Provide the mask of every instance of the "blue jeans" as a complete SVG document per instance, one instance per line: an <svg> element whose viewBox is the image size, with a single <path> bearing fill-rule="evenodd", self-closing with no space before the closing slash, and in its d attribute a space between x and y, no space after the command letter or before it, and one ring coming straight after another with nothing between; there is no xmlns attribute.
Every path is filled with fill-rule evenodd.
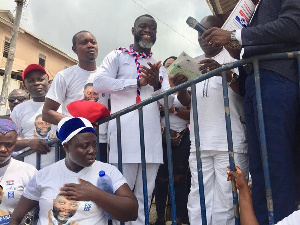
<svg viewBox="0 0 300 225"><path fill-rule="evenodd" d="M294 211L295 197L295 178L293 160L293 143L295 136L296 123L298 114L299 102L299 89L298 84L294 83L272 71L264 70L260 70L262 100L268 156L274 211L275 223L279 221L290 214ZM263 168L261 158L260 143L255 85L253 73L247 77L246 84L245 109L245 114L247 129L249 160L250 171L252 178L252 197L255 214L260 224L268 224L268 217Z"/></svg>

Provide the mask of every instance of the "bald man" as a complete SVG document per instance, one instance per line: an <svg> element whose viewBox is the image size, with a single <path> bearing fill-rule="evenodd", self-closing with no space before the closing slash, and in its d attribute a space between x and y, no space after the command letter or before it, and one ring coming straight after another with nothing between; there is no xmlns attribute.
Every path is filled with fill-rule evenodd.
<svg viewBox="0 0 300 225"><path fill-rule="evenodd" d="M29 95L28 94L25 90L19 89L15 89L9 94L8 98L9 106L11 113L12 111L16 105L17 105L29 99Z"/></svg>

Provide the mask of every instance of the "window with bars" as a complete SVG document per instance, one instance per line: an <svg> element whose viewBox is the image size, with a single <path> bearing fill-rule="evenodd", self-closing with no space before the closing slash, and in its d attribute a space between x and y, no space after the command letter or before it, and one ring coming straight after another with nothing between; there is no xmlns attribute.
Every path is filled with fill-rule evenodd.
<svg viewBox="0 0 300 225"><path fill-rule="evenodd" d="M8 58L8 56L10 45L10 38L6 37L5 36L4 46L3 53L3 57Z"/></svg>
<svg viewBox="0 0 300 225"><path fill-rule="evenodd" d="M40 53L39 56L39 65L42 65L40 66L45 67L46 56Z"/></svg>

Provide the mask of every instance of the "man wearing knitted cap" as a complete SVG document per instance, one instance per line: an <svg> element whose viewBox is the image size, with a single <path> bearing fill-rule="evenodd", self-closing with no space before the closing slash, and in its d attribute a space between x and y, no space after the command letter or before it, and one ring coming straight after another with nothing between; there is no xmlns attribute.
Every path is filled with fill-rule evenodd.
<svg viewBox="0 0 300 225"><path fill-rule="evenodd" d="M31 64L26 67L22 74L22 77L25 87L29 93L32 99L22 103L16 106L13 111L11 115L13 121L17 124L18 128L18 133L22 135L22 140L18 140L16 146L15 151L27 148L33 149L37 152L42 154L41 159L41 163L40 167L42 168L55 162L55 151L48 144L46 139L40 138L36 135L36 128L35 124L37 116L41 114L45 99L47 93L49 88L49 78L47 73L45 69L41 66L37 64ZM25 157L24 161L33 165L36 166L36 153L30 155ZM55 137L55 128L56 127L52 126L52 131L50 130L50 134L44 135L51 138Z"/></svg>
<svg viewBox="0 0 300 225"><path fill-rule="evenodd" d="M169 88L168 76L161 63L152 58L151 48L154 44L156 40L157 24L154 18L150 15L143 15L138 17L135 21L131 31L134 38L134 43L127 48L122 47L109 53L103 61L100 67L100 72L94 80L94 88L95 92L103 92L111 94L111 113L114 113ZM145 224L142 173L140 140L138 111L136 110L121 117L122 150L123 173L130 187L134 191L139 203L138 219L129 224ZM148 198L148 203L150 203L152 194L154 188L156 175L159 167L163 162L162 145L159 108L156 102L147 105L143 109L144 117L145 145ZM109 121L108 136L110 145L109 156L109 162L114 164L118 163L117 132L116 120ZM170 98L169 102L171 108L174 99ZM159 76L164 78L160 84Z"/></svg>

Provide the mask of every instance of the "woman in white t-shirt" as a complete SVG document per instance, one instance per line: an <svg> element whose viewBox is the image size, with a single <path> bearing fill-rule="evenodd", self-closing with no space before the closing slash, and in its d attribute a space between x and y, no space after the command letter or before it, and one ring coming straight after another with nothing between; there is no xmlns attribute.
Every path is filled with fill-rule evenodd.
<svg viewBox="0 0 300 225"><path fill-rule="evenodd" d="M59 122L57 133L63 145L66 152L66 158L39 171L28 184L12 216L10 225L19 224L24 215L36 205L39 204L39 216L38 225L50 224L103 225L108 223L103 212L105 212L115 219L121 221L126 221L135 220L137 217L138 206L136 198L128 186L124 177L114 166L104 163L95 160L97 152L96 145L96 132L91 124L87 119L81 118L72 118L66 117ZM102 170L111 178L114 195L106 192L97 187L98 174Z"/></svg>
<svg viewBox="0 0 300 225"><path fill-rule="evenodd" d="M17 139L17 128L15 123L7 117L3 116L0 119L0 224L8 224L12 213L22 195L24 189L27 184L37 171L35 167L29 164L11 158L11 155L15 147Z"/></svg>

